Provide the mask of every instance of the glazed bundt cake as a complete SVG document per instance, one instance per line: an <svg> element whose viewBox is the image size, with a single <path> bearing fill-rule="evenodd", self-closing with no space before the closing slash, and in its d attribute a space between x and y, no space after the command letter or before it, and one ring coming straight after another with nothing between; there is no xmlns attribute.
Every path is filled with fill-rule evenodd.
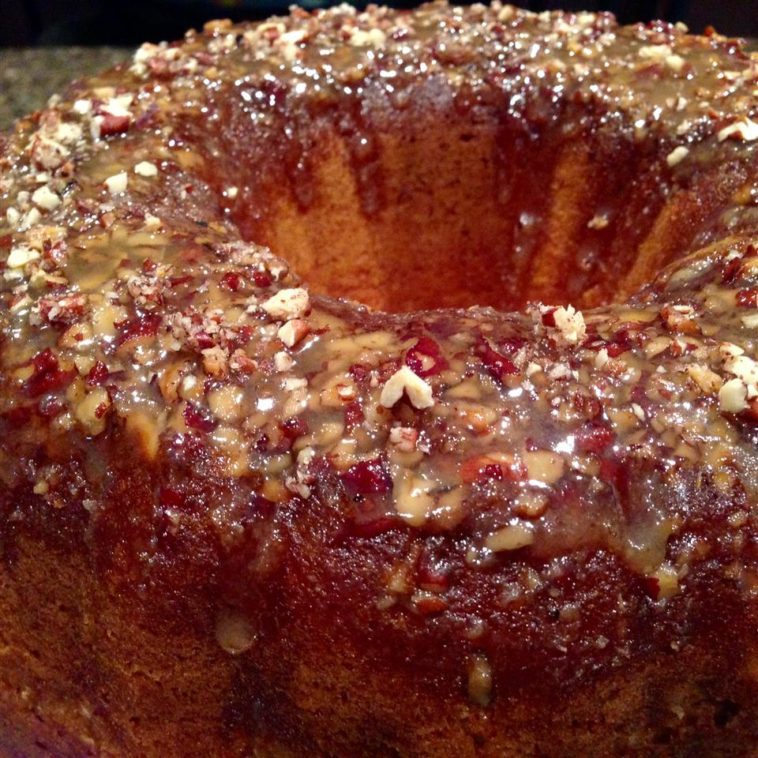
<svg viewBox="0 0 758 758"><path fill-rule="evenodd" d="M758 739L758 64L737 41L661 23L620 28L609 14L528 13L497 3L459 8L437 3L409 12L341 7L238 26L216 21L177 44L142 45L129 65L76 84L0 139L0 747L9 756L461 756L756 755Z"/></svg>

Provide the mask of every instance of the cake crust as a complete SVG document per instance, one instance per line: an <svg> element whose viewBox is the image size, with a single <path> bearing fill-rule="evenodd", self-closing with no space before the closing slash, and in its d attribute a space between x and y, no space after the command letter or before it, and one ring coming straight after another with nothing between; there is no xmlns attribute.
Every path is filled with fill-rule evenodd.
<svg viewBox="0 0 758 758"><path fill-rule="evenodd" d="M0 140L0 679L0 746L12 755L540 755L748 755L758 747L757 559L758 444L758 65L737 42L660 23L620 28L608 14L528 13L497 3L460 9L436 2L409 13L377 8L292 14L252 26L217 22L173 45L142 45L131 64L78 83Z"/></svg>

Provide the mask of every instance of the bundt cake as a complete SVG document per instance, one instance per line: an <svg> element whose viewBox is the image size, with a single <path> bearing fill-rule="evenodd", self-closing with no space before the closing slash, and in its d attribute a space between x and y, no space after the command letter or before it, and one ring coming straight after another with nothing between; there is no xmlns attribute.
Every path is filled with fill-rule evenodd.
<svg viewBox="0 0 758 758"><path fill-rule="evenodd" d="M142 45L130 64L76 84L0 139L0 742L3 756L741 756L758 751L758 66L738 41L662 23L619 27L610 14L526 13L496 2L462 8L435 3L411 12L341 7L240 26L218 21L174 44Z"/></svg>

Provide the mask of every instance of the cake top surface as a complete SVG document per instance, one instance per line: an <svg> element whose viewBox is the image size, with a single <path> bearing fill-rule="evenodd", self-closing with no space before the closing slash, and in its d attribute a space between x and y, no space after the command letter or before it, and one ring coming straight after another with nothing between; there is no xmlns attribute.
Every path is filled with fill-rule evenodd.
<svg viewBox="0 0 758 758"><path fill-rule="evenodd" d="M107 473L101 470L115 435L132 435L139 460L169 469L183 455L213 482L233 482L243 496L230 499L225 488L189 516L191 494L180 480L163 482L154 514L176 530L212 532L222 544L234 544L251 500L285 510L316 502L338 514L352 540L380 540L399 531L430 539L449 533L456 560L485 571L514 555L545 566L571 551L609 550L648 582L652 599L662 602L677 593L700 549L734 557L733 571L742 575L758 490L755 426L758 418L758 261L754 183L720 221L723 239L667 269L629 303L580 312L569 306L533 305L518 315L479 309L390 315L312 295L282 259L240 237L229 210L240 189L214 174L210 155L176 126L189 120L211 133L225 128L218 102L234 93L264 135L270 110L380 97L400 110L419 79L441 78L475 108L495 102L526 124L560 118L560 103L578 103L594 125L655 146L670 173L686 178L711 161L756 163L758 66L734 40L692 36L669 24L619 28L609 15L522 12L497 3L463 9L435 3L410 14L375 7L361 14L347 7L239 26L218 22L174 45L143 45L129 68L79 83L0 140L0 325L2 469L9 490L29 481L43 507L78 509L96 530ZM445 609L435 590L416 586L413 602L430 614ZM74 493L61 461L78 458L86 479ZM716 524L725 537L707 548L704 534Z"/></svg>

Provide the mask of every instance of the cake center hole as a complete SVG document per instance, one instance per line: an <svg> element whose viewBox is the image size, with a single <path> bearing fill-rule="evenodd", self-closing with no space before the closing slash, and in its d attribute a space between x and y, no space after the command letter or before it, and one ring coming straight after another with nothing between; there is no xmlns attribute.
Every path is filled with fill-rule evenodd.
<svg viewBox="0 0 758 758"><path fill-rule="evenodd" d="M636 261L637 251L655 218L657 195L648 200L644 219L628 211L646 189L644 182L634 181L643 168L638 153L624 145L604 153L583 137L570 140L560 134L531 139L516 129L510 133L497 124L459 124L452 120L434 128L412 127L398 134L379 135L369 161L358 165L348 143L341 135L321 138L310 159L307 175L291 181L288 193L274 187L275 196L242 231L250 238L268 245L287 260L315 292L355 300L384 311L401 312L425 309L489 306L508 311L521 309L529 300L589 307L627 296L664 262L670 245L643 261Z"/></svg>

